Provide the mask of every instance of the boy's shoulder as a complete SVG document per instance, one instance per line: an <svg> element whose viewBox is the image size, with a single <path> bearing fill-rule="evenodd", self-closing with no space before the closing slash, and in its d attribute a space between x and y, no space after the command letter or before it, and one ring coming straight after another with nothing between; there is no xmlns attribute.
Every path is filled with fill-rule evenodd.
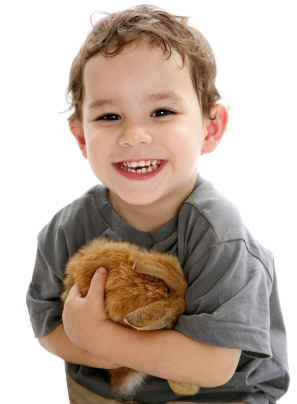
<svg viewBox="0 0 297 404"><path fill-rule="evenodd" d="M202 216L207 222L212 229L216 236L217 241L220 242L228 241L244 237L246 230L241 216L236 206L228 199L219 192L212 184L212 183L204 179L199 176L197 182L196 186L184 203L189 205L196 211L196 215Z"/></svg>
<svg viewBox="0 0 297 404"><path fill-rule="evenodd" d="M212 234L212 244L231 243L235 246L236 243L244 242L248 253L259 259L263 263L265 267L272 267L273 254L265 248L257 241L246 227L237 207L226 197L221 194L210 182L199 176L195 187L184 203L185 208L191 212L187 216L192 219L187 221L187 226L190 227L189 233L193 235L199 234L199 228L203 220L204 227L210 229Z"/></svg>
<svg viewBox="0 0 297 404"><path fill-rule="evenodd" d="M40 230L38 237L40 239L51 234L56 234L62 232L71 233L76 225L80 223L83 225L84 222L89 220L90 218L94 217L94 212L98 210L98 206L96 203L95 195L101 192L102 194L104 191L104 185L99 184L92 187L71 202L66 205L57 211L46 225Z"/></svg>

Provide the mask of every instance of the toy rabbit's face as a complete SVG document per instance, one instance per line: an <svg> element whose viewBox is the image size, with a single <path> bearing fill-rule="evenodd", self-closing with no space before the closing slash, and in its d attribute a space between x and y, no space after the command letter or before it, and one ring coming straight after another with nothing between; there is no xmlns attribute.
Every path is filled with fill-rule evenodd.
<svg viewBox="0 0 297 404"><path fill-rule="evenodd" d="M152 330L172 327L178 315L184 311L185 307L184 299L171 289L170 280L167 284L162 278L168 278L168 267L164 263L160 263L152 259L137 257L137 260L131 265L124 265L119 268L110 271L106 284L106 294L105 305L107 313L111 319L139 330ZM184 284L180 282L181 287Z"/></svg>

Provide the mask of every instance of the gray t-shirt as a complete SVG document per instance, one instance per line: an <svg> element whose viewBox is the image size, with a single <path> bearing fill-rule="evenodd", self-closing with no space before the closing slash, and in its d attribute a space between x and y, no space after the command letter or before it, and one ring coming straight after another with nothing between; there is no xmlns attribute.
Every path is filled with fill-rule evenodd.
<svg viewBox="0 0 297 404"><path fill-rule="evenodd" d="M100 237L131 242L146 248L176 254L183 268L188 285L186 295L186 311L178 320L175 329L194 340L218 346L242 349L242 354L236 371L229 383L217 388L202 388L196 396L179 396L172 392L166 380L150 375L134 396L134 400L150 404L171 401L220 402L243 401L247 403L272 404L287 391L289 382L286 334L279 302L273 256L250 235L235 207L217 192L211 184L198 175L193 191L181 206L177 216L155 231L143 232L132 227L123 220L112 207L108 198L108 191L103 185L96 185L83 195L59 211L38 235L38 245L34 272L27 296L27 304L35 336L40 337L50 332L61 323L63 307L59 297L63 289L64 268L69 257L80 247L93 238ZM108 398L114 398L109 385L108 370L66 363L66 369L77 382L96 393Z"/></svg>

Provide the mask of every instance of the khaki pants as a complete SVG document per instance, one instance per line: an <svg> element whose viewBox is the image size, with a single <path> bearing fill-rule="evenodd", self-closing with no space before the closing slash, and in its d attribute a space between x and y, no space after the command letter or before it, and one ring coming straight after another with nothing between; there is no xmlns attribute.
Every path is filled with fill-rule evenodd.
<svg viewBox="0 0 297 404"><path fill-rule="evenodd" d="M69 396L70 404L115 404L122 403L122 401L119 401L102 397L85 388L72 379L68 373L66 373L68 392ZM187 401L179 401L175 402L168 402L165 404L194 404L193 402ZM134 401L125 401L126 404L141 404ZM229 404L227 403L221 403L215 402L217 403L200 403L203 404ZM231 404L245 404L243 403L228 403Z"/></svg>

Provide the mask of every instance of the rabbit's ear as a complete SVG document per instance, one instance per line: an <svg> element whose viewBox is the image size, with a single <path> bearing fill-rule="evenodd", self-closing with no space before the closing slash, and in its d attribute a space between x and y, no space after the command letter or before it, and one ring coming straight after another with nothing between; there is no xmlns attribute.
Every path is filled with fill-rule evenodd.
<svg viewBox="0 0 297 404"><path fill-rule="evenodd" d="M185 308L185 301L181 298L171 298L173 299L160 300L149 304L129 313L123 320L127 324L131 327L140 331L155 330L166 328L172 328L178 316L184 312Z"/></svg>
<svg viewBox="0 0 297 404"><path fill-rule="evenodd" d="M187 286L186 282L181 274L173 265L165 264L161 264L154 260L139 260L134 264L133 269L135 273L150 275L159 279L163 280L169 288L171 292L175 292L176 296L184 296Z"/></svg>

